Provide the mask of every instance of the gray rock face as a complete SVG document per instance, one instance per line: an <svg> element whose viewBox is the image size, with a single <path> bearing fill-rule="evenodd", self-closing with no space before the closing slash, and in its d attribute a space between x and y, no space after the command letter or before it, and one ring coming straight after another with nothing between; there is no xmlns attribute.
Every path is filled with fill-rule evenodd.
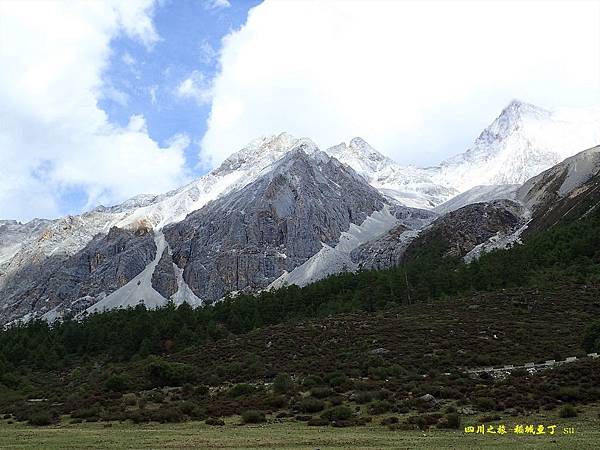
<svg viewBox="0 0 600 450"><path fill-rule="evenodd" d="M562 221L573 221L588 214L597 207L600 199L600 146L596 146L567 159L555 166L528 180L517 192L517 198L530 209L532 218L522 237L525 239Z"/></svg>
<svg viewBox="0 0 600 450"><path fill-rule="evenodd" d="M440 216L433 211L413 208L397 207L392 210L394 215L407 229L414 230L418 230L424 228Z"/></svg>
<svg viewBox="0 0 600 450"><path fill-rule="evenodd" d="M380 238L363 245L353 251L351 255L352 261L358 264L360 269L368 270L389 268L400 264L404 253L411 240L417 235L404 225L399 225Z"/></svg>
<svg viewBox="0 0 600 450"><path fill-rule="evenodd" d="M478 203L466 206L443 216L435 221L421 232L407 247L403 257L404 260L410 260L421 251L434 251L444 257L463 257L478 245L486 241L499 232L508 233L518 227L522 222L523 208L518 204L509 200L498 200L488 203Z"/></svg>
<svg viewBox="0 0 600 450"><path fill-rule="evenodd" d="M176 275L173 266L173 262L168 250L168 248L165 248L157 266L156 267L152 275L152 287L164 297L167 299L177 292L178 288Z"/></svg>
<svg viewBox="0 0 600 450"><path fill-rule="evenodd" d="M0 220L0 277L4 272L3 267L8 266L10 260L19 250L23 241L33 236L39 235L52 221L44 219L34 219L24 224L14 220Z"/></svg>
<svg viewBox="0 0 600 450"><path fill-rule="evenodd" d="M72 256L51 256L12 275L5 282L3 292L3 306L0 310L0 320L4 323L32 312L42 313L65 303L73 302L82 297L112 292L125 284L143 270L148 263L153 260L156 250L152 234L149 230L143 229L136 231L125 230L114 227L105 235L98 235L83 249Z"/></svg>
<svg viewBox="0 0 600 450"><path fill-rule="evenodd" d="M396 208L393 213L400 222L400 224L381 237L360 246L351 253L351 258L354 263L357 263L359 268L364 270L383 269L395 266L402 262L403 255L407 247L410 243L417 235L418 231L430 223L439 216L435 213L425 210L409 208Z"/></svg>
<svg viewBox="0 0 600 450"><path fill-rule="evenodd" d="M363 269L383 269L401 264L413 258L421 251L432 251L433 247L443 257L463 257L476 246L486 241L499 232L509 232L522 223L522 207L516 203L508 200L498 200L490 203L478 203L469 205L440 217L420 231L401 225L393 229L383 237L362 246L355 250L352 255L353 260Z"/></svg>
<svg viewBox="0 0 600 450"><path fill-rule="evenodd" d="M218 200L191 214L183 221L165 228L164 233L172 249L173 259L184 271L184 279L196 295L203 300L217 300L229 292L264 288L282 274L284 270L291 271L320 250L323 243L332 246L337 242L342 231L346 231L351 223L360 224L372 213L383 208L385 198L349 167L321 152L308 155L300 148L291 152L275 164L270 172L244 188Z"/></svg>
<svg viewBox="0 0 600 450"><path fill-rule="evenodd" d="M26 223L21 223L15 220L0 220L0 249L2 249L20 242L31 235L41 232L52 220L40 219L34 219Z"/></svg>

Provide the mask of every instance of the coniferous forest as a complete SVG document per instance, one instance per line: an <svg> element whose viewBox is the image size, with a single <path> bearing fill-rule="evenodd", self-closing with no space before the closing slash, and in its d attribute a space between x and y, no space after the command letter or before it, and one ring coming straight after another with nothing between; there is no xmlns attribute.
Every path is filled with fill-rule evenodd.
<svg viewBox="0 0 600 450"><path fill-rule="evenodd" d="M369 418L384 413L418 412L399 425L405 427L458 427L460 405L470 405L480 411L524 410L600 401L598 361L588 360L531 376L525 371L515 371L504 379L468 374L464 368L556 359L600 351L600 326L596 319L600 310L600 218L598 213L579 220L554 226L509 249L493 251L470 263L442 256L443 243L432 239L409 263L390 269L336 275L302 288L292 286L255 295L240 295L194 310L186 304L150 310L142 306L69 319L51 324L40 320L12 326L0 332L0 413L35 424L53 423L66 413L75 421L120 420L173 422L191 419L207 419L218 424L222 417L240 413L249 422L264 420L266 414L298 414L314 425L332 423L360 425L348 406L366 404ZM435 408L418 398L429 395L447 404L446 409ZM29 398L45 398L42 407ZM506 387L519 384L519 392ZM480 388L473 389L473 375Z"/></svg>
<svg viewBox="0 0 600 450"><path fill-rule="evenodd" d="M169 342L168 352L179 351L205 342L218 340L231 334L244 334L254 329L300 319L317 318L339 313L358 312L370 313L399 306L464 294L518 287L544 287L551 281L592 285L600 283L600 218L597 212L593 217L554 227L535 236L523 244L504 250L495 250L470 263L465 263L459 258L441 257L442 247L434 241L420 251L410 263L387 270L376 270L336 275L301 288L292 286L256 295L239 295L195 310L186 304L177 307L172 304L156 310L148 310L142 305L134 308L114 310L89 316L81 320L67 320L50 324L41 320L11 327L0 334L0 366L5 374L23 365L33 368L50 369L63 367L82 358L102 356L118 362L165 352L165 342Z"/></svg>

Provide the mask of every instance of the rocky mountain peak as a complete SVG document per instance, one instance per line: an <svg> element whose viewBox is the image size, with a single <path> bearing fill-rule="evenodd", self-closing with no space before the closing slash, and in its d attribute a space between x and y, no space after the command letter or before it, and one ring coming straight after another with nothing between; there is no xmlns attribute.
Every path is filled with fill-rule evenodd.
<svg viewBox="0 0 600 450"><path fill-rule="evenodd" d="M290 272L316 254L325 246L333 247L339 242L341 235L353 226L358 227L371 215L385 206L384 197L353 170L325 153L314 149L308 141L299 141L257 179L240 189L209 203L204 207L190 214L182 221L165 227L164 234L172 250L173 260L183 272L183 279L198 298L207 301L217 300L228 292L262 289L269 285L286 272Z"/></svg>
<svg viewBox="0 0 600 450"><path fill-rule="evenodd" d="M391 159L385 156L376 150L361 137L353 137L348 144L343 142L328 149L327 152L338 159L343 162L350 161L357 163L359 162L365 165L372 165L372 163L380 163L384 162L388 163L395 164Z"/></svg>
<svg viewBox="0 0 600 450"><path fill-rule="evenodd" d="M524 116L534 114L541 115L545 115L549 114L549 111L527 102L522 101L518 99L513 99L503 110L500 115L500 117L506 116L508 117L513 116L511 117Z"/></svg>
<svg viewBox="0 0 600 450"><path fill-rule="evenodd" d="M216 170L212 172L215 175L223 175L235 171L260 168L266 167L277 160L290 151L296 148L302 148L308 155L318 150L316 144L308 138L297 138L286 132L275 135L263 136L251 142L239 151L228 157Z"/></svg>
<svg viewBox="0 0 600 450"><path fill-rule="evenodd" d="M596 145L600 142L600 110L590 108L546 110L524 102L513 100L490 125L479 136L468 150L445 161L432 171L434 180L440 184L454 188L460 192L464 192L478 185L497 185L520 184L577 152Z"/></svg>
<svg viewBox="0 0 600 450"><path fill-rule="evenodd" d="M303 170L310 167L316 167L334 160L324 152L318 150L312 151L304 145L299 145L293 147L270 167L271 172L271 176L275 176L283 174L287 176L293 176L295 171L297 171L300 167Z"/></svg>
<svg viewBox="0 0 600 450"><path fill-rule="evenodd" d="M341 143L326 150L328 154L334 157L341 162L350 166L358 173L369 181L376 179L381 171L395 167L400 168L402 167L373 148L363 139L359 137L354 137L348 144Z"/></svg>
<svg viewBox="0 0 600 450"><path fill-rule="evenodd" d="M349 141L349 149L360 155L365 157L371 160L378 160L382 161L390 159L376 150L363 139L360 137L355 137Z"/></svg>
<svg viewBox="0 0 600 450"><path fill-rule="evenodd" d="M505 139L512 133L517 132L524 126L526 126L525 122L532 121L550 120L552 113L549 111L531 104L517 100L512 100L503 110L499 116L483 131L475 141L475 145L489 145L495 141L499 141Z"/></svg>

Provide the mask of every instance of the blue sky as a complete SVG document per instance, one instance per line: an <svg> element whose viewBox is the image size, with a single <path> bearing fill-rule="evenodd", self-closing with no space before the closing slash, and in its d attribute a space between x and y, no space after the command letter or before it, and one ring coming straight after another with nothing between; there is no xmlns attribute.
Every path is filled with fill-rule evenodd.
<svg viewBox="0 0 600 450"><path fill-rule="evenodd" d="M202 175L256 137L283 132L310 138L323 149L359 136L398 163L430 166L469 148L476 137L514 97L544 108L600 106L600 1L559 0L553 1L524 0L519 2L454 0L406 1L366 0L266 0L262 2L246 0L1 0L0 11L0 219L52 218L80 213L100 205L113 205L139 194L160 194L179 187Z"/></svg>
<svg viewBox="0 0 600 450"><path fill-rule="evenodd" d="M160 39L149 49L139 42L126 35L116 36L111 43L112 55L103 77L106 88L98 106L107 112L111 121L125 127L133 114L143 114L146 120L149 136L163 146L176 134L186 133L192 142L185 150L187 165L195 174L206 172L206 167L199 166L197 143L206 131L206 120L210 111L210 102L202 102L192 97L183 97L176 94L179 85L194 73L201 73L207 84L215 75L219 66L218 53L223 37L242 26L246 20L249 9L259 4L258 0L231 1L228 5L211 7L211 3L201 0L165 0L156 6L153 16L153 22Z"/></svg>

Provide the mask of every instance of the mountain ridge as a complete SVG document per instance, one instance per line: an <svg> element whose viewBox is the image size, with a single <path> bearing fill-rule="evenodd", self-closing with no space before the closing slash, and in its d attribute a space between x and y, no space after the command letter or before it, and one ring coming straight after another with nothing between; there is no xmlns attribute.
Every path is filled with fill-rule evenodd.
<svg viewBox="0 0 600 450"><path fill-rule="evenodd" d="M207 291L200 287L202 277L192 275L181 242L171 236L173 230L189 225L194 232L207 225L194 220L204 214L212 214L212 222L227 227L228 214L249 214L255 219L253 223L238 219L238 227L247 231L270 215L280 218L293 211L298 199L293 196L302 191L313 201L320 199L328 205L304 220L302 226L310 228L319 222L324 238L290 266L292 260L275 262L255 252L255 273L268 273L247 285L245 280L241 288L261 289L270 286L311 282L323 276L343 270L353 271L362 264L356 255L368 257L364 245L397 246L402 249L418 236L420 230L435 219L436 213L445 214L473 203L517 198L516 185L499 185L465 191L457 196L458 190L450 185L452 170L459 186L461 173L482 160L485 164L471 174L476 182L479 170L498 163L498 157L508 151L510 142L516 143L516 153L522 152L521 168L528 169L515 175L519 180L530 168L527 163L529 155L537 169L538 157L549 149L535 146L539 125L552 136L574 126L572 120L562 120L557 132L554 128L560 115L514 100L479 136L471 149L433 168L422 169L411 166L401 166L357 137L322 151L308 138L297 138L287 133L258 138L228 158L216 169L183 187L158 196L140 195L112 207L101 206L80 215L23 224L12 222L0 229L0 292L46 292L45 286L35 287L38 279L48 280L70 264L73 258L96 258L105 253L109 258L120 258L120 254L93 248L89 243L100 242L116 227L130 233L128 238L152 231L155 241L144 244L155 253L136 256L133 272L126 272L117 289L133 283L142 283L129 287L127 305L151 294L156 304L166 301L165 293L175 293L178 303L187 295L195 305L207 299L212 301L240 286L206 275L216 284ZM95 287L68 301L87 308L112 292L99 292ZM212 257L201 263L204 273L237 273L238 268L226 263L224 267L206 268L219 259L219 251L214 250ZM28 298L29 304L45 313L57 303L46 295L59 290L52 288L39 298ZM288 177L293 173L301 179L310 173L307 183L322 187L309 192ZM582 128L588 132L575 142L596 139L587 124L596 124L593 114ZM501 229L502 239L517 239L525 228L516 230ZM365 209L352 207L341 211L338 205L363 204L369 197L375 202ZM16 297L0 306L0 315L5 315L19 301ZM465 237L479 248L499 244L482 242L479 237ZM124 297L114 295L105 301L117 307ZM273 210L282 189L286 190L286 201ZM384 265L399 260L392 250L386 257ZM576 149L565 150L555 145L554 150L571 155ZM286 254L269 247L265 254ZM299 160L307 162L303 170L297 170ZM218 205L228 205L232 211L220 210ZM406 206L416 205L429 210L413 209ZM94 276L79 274L86 279L95 280ZM19 291L19 283L31 290ZM394 237L387 240L384 233L392 233ZM245 209L245 204L254 205L256 209ZM532 139L524 139L533 128ZM214 244L205 238L203 246ZM518 146L526 140L528 147ZM73 286L73 282L64 282L65 286ZM178 233L183 240L187 233ZM277 270L265 269L265 264ZM262 215L254 215L260 209Z"/></svg>

